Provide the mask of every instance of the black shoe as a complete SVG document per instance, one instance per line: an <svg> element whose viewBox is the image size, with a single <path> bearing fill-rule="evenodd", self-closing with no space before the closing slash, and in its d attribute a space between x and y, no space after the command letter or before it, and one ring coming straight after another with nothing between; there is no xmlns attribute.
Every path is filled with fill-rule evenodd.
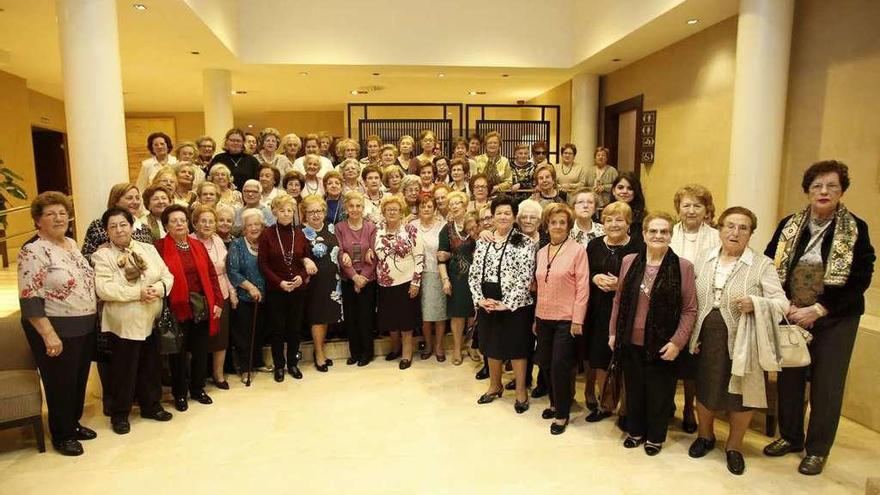
<svg viewBox="0 0 880 495"><path fill-rule="evenodd" d="M422 360L426 360L430 358L433 354L434 353L430 350L422 350L420 353L420 357Z"/></svg>
<svg viewBox="0 0 880 495"><path fill-rule="evenodd" d="M599 410L601 409L596 409L589 414L585 419L586 422L593 423L598 422L606 418L611 416L610 412Z"/></svg>
<svg viewBox="0 0 880 495"><path fill-rule="evenodd" d="M542 411L542 419L554 419L556 414L556 411L552 408L547 408Z"/></svg>
<svg viewBox="0 0 880 495"><path fill-rule="evenodd" d="M78 424L76 430L76 440L81 441L85 441L94 439L97 437L97 433L91 429Z"/></svg>
<svg viewBox="0 0 880 495"><path fill-rule="evenodd" d="M213 401L210 396L209 396L202 390L194 393L191 392L191 398L204 405L209 405L213 403Z"/></svg>
<svg viewBox="0 0 880 495"><path fill-rule="evenodd" d="M420 341L417 345L417 350L420 351L424 351L426 348L426 344L424 341Z"/></svg>
<svg viewBox="0 0 880 495"><path fill-rule="evenodd" d="M623 443L624 448L631 449L635 448L645 442L645 437L637 438L628 435L625 439Z"/></svg>
<svg viewBox="0 0 880 495"><path fill-rule="evenodd" d="M290 373L293 378L298 380L303 378L302 372L300 370L297 365L291 365L287 367L288 372Z"/></svg>
<svg viewBox="0 0 880 495"><path fill-rule="evenodd" d="M506 384L504 388L507 390L511 391L516 389L516 380L512 380Z"/></svg>
<svg viewBox="0 0 880 495"><path fill-rule="evenodd" d="M548 391L546 387L539 385L538 386L534 388L531 392L531 398L535 398L535 399L543 397L547 395L548 395Z"/></svg>
<svg viewBox="0 0 880 495"><path fill-rule="evenodd" d="M552 435L558 435L564 433L569 422L567 418L564 423L560 424L553 422L550 426L550 431Z"/></svg>
<svg viewBox="0 0 880 495"><path fill-rule="evenodd" d="M83 448L80 441L73 439L62 441L57 443L53 441L53 448L61 454L67 456L81 456L84 452Z"/></svg>
<svg viewBox="0 0 880 495"><path fill-rule="evenodd" d="M742 475L745 470L745 464L743 456L741 452L733 450L726 451L727 467L730 472L735 475Z"/></svg>
<svg viewBox="0 0 880 495"><path fill-rule="evenodd" d="M156 421L165 422L169 421L174 417L171 413L162 409L152 413L146 413L148 414L141 413L141 417L145 419L151 419Z"/></svg>
<svg viewBox="0 0 880 495"><path fill-rule="evenodd" d="M588 410L592 412L598 410L599 406L598 402L592 401L587 401L586 405Z"/></svg>
<svg viewBox="0 0 880 495"><path fill-rule="evenodd" d="M493 402L496 398L500 398L503 392L503 388L498 391L493 393L485 393L478 399L477 404L487 404Z"/></svg>
<svg viewBox="0 0 880 495"><path fill-rule="evenodd" d="M283 367L279 367L274 369L274 380L279 383L284 381L285 376L285 372Z"/></svg>
<svg viewBox="0 0 880 495"><path fill-rule="evenodd" d="M693 441L688 451L688 455L692 458L702 458L715 448L715 444L716 440L713 438L711 440L699 437Z"/></svg>
<svg viewBox="0 0 880 495"><path fill-rule="evenodd" d="M796 445L783 438L779 438L766 446L763 450L764 455L772 457L780 457L790 453L795 453L803 451L803 445Z"/></svg>
<svg viewBox="0 0 880 495"><path fill-rule="evenodd" d="M363 358L357 361L357 365L358 367L362 367L367 366L370 362L370 360L365 358Z"/></svg>
<svg viewBox="0 0 880 495"><path fill-rule="evenodd" d="M385 360L388 361L392 361L397 359L401 357L401 353L396 351L392 351L387 354L386 353Z"/></svg>
<svg viewBox="0 0 880 495"><path fill-rule="evenodd" d="M685 433L692 434L696 432L698 428L698 426L696 422L683 421L682 424L682 429Z"/></svg>
<svg viewBox="0 0 880 495"><path fill-rule="evenodd" d="M627 424L627 419L626 415L620 415L617 420L616 425L620 430L626 432Z"/></svg>
<svg viewBox="0 0 880 495"><path fill-rule="evenodd" d="M478 380L484 380L489 378L490 374L489 369L486 367L482 367L475 375L475 379Z"/></svg>
<svg viewBox="0 0 880 495"><path fill-rule="evenodd" d="M214 381L215 385L218 389L225 390L229 390L230 387L227 380L222 380L224 381Z"/></svg>
<svg viewBox="0 0 880 495"><path fill-rule="evenodd" d="M329 368L327 364L320 364L315 363L314 366L315 367L317 371L324 373L328 372Z"/></svg>
<svg viewBox="0 0 880 495"><path fill-rule="evenodd" d="M529 409L529 401L527 400L523 402L516 400L515 403L514 409L517 414L521 414L525 412Z"/></svg>
<svg viewBox="0 0 880 495"><path fill-rule="evenodd" d="M329 367L329 366L333 366L334 364L333 360L328 358L325 358L324 364Z"/></svg>
<svg viewBox="0 0 880 495"><path fill-rule="evenodd" d="M645 453L649 456L655 456L661 452L662 448L662 444L657 444L646 442L644 445L644 449Z"/></svg>
<svg viewBox="0 0 880 495"><path fill-rule="evenodd" d="M188 409L188 405L187 400L185 397L178 397L174 399L175 409L180 412L184 412Z"/></svg>
<svg viewBox="0 0 880 495"><path fill-rule="evenodd" d="M399 368L400 370L404 370L408 369L411 365L411 360L406 359L402 359L399 364Z"/></svg>
<svg viewBox="0 0 880 495"><path fill-rule="evenodd" d="M350 366L353 365L355 365L358 361L358 359L353 356L352 356L348 358L347 357L346 364Z"/></svg>
<svg viewBox="0 0 880 495"><path fill-rule="evenodd" d="M801 460L798 470L801 474L808 475L817 475L822 473L827 458L823 456L808 455Z"/></svg>
<svg viewBox="0 0 880 495"><path fill-rule="evenodd" d="M130 424L127 418L118 418L111 421L112 430L117 434L122 435L130 433Z"/></svg>

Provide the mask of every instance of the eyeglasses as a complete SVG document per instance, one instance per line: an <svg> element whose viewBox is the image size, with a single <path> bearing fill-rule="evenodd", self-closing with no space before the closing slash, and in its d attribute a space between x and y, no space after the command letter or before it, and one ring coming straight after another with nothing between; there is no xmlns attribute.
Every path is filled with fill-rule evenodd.
<svg viewBox="0 0 880 495"><path fill-rule="evenodd" d="M260 194L260 191L258 190L244 190L243 193L246 194Z"/></svg>
<svg viewBox="0 0 880 495"><path fill-rule="evenodd" d="M666 229L648 229L646 233L647 233L648 236L666 236L670 235L670 230Z"/></svg>
<svg viewBox="0 0 880 495"><path fill-rule="evenodd" d="M581 200L574 203L575 206L587 206L591 204L591 202L585 200Z"/></svg>
<svg viewBox="0 0 880 495"><path fill-rule="evenodd" d="M821 192L823 189L829 192L837 192L841 190L841 185L836 183L824 184L820 183L816 183L809 186L809 190L812 192Z"/></svg>
<svg viewBox="0 0 880 495"><path fill-rule="evenodd" d="M546 151L540 150L535 150L534 152L533 150L533 155L546 155Z"/></svg>
<svg viewBox="0 0 880 495"><path fill-rule="evenodd" d="M325 212L326 211L322 209L320 210L316 210L306 211L306 214L309 215L323 215Z"/></svg>
<svg viewBox="0 0 880 495"><path fill-rule="evenodd" d="M476 189L488 189L488 186L486 185L474 185L473 188Z"/></svg>

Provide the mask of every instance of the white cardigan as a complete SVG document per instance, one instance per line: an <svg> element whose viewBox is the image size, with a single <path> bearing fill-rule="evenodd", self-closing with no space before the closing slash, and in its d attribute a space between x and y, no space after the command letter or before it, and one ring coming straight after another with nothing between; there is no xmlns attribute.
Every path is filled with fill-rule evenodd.
<svg viewBox="0 0 880 495"><path fill-rule="evenodd" d="M125 252L110 243L104 244L90 257L95 269L95 282L97 295L103 303L101 326L101 332L110 332L124 339L144 341L152 332L154 321L161 311L162 303L160 298L150 303L144 303L140 301L142 290L147 287L153 287L162 293L162 281L165 285L165 295L170 294L174 278L153 245L132 240L129 248L142 257L148 267L138 280L130 282L126 279L123 269L118 266L117 261Z"/></svg>

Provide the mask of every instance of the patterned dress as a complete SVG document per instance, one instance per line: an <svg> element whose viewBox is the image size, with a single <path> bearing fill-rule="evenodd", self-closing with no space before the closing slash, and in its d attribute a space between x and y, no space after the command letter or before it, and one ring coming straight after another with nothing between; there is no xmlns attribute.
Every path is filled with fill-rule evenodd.
<svg viewBox="0 0 880 495"><path fill-rule="evenodd" d="M452 294L447 297L447 313L449 317L470 317L474 315L474 305L468 282L468 274L473 258L476 242L465 233L458 232L453 221L450 221L440 233L438 250L451 253L451 257L446 263L447 272L452 288Z"/></svg>
<svg viewBox="0 0 880 495"><path fill-rule="evenodd" d="M325 324L331 324L340 321L341 315L341 293L338 260L338 244L335 236L330 229L329 225L325 224L319 232L307 225L301 227L302 231L309 243L313 259L319 271L310 277L307 291L306 316L310 325Z"/></svg>

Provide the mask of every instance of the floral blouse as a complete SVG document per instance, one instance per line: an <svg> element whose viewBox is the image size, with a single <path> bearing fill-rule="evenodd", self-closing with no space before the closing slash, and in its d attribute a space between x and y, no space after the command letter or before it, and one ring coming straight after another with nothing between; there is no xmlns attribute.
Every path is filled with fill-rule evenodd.
<svg viewBox="0 0 880 495"><path fill-rule="evenodd" d="M587 245L594 239L602 236L605 234L604 229L604 225L593 220L591 229L588 231L582 231L575 221L570 233L570 238L576 241L586 249Z"/></svg>
<svg viewBox="0 0 880 495"><path fill-rule="evenodd" d="M482 286L483 282L500 282L503 304L512 311L534 303L533 297L529 289L535 269L536 252L537 247L535 242L518 232L512 231L509 238L501 248L493 242L478 241L470 268L468 280L474 303L484 300ZM520 236L522 241L515 245L510 237Z"/></svg>
<svg viewBox="0 0 880 495"><path fill-rule="evenodd" d="M395 231L390 231L384 221L377 226L375 250L377 258L376 274L379 285L383 287L389 287L408 283L419 287L425 263L424 247L416 226L412 224L404 224Z"/></svg>
<svg viewBox="0 0 880 495"><path fill-rule="evenodd" d="M75 317L94 316L96 312L96 298L93 268L77 248L76 241L66 237L66 248L60 247L45 239L36 237L21 247L18 256L18 281L21 312L23 318L40 317ZM94 325L90 328L68 327L53 319L53 325L60 336L72 337L84 335L95 330Z"/></svg>

